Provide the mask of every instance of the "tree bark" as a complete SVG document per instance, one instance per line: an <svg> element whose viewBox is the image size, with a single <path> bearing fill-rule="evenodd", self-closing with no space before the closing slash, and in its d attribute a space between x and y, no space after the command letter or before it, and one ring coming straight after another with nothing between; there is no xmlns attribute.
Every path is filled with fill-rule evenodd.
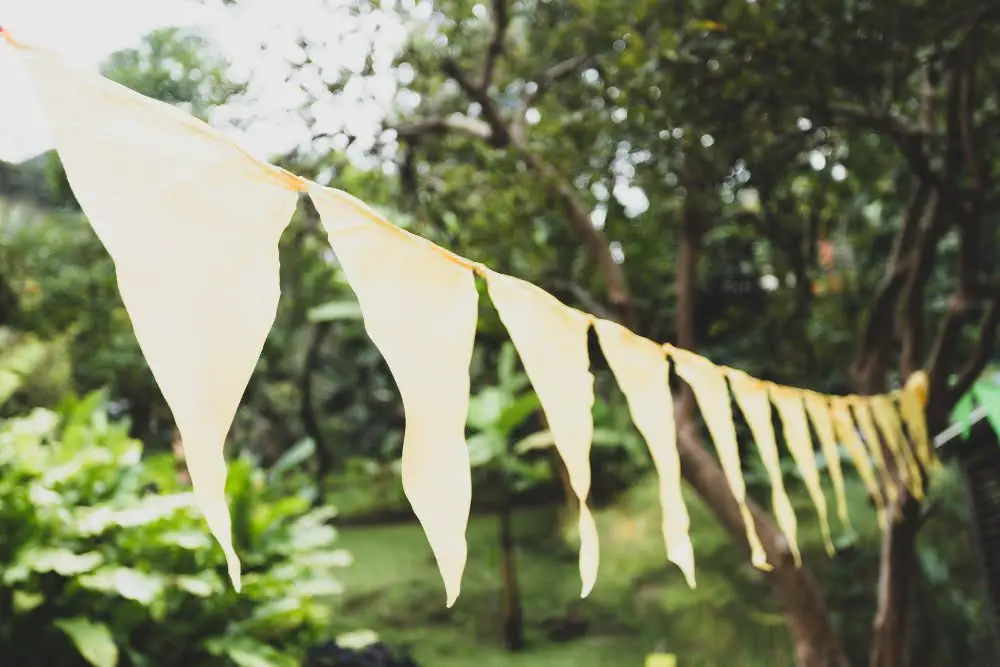
<svg viewBox="0 0 1000 667"><path fill-rule="evenodd" d="M509 499L505 498L500 514L499 522L502 557L502 600L504 618L503 622L504 642L507 651L520 651L524 646L524 626L516 562L515 541L512 524L512 510Z"/></svg>
<svg viewBox="0 0 1000 667"><path fill-rule="evenodd" d="M911 664L911 615L913 591L917 574L916 539L920 522L919 507L915 500L904 491L890 516L894 514L898 517L883 534L877 593L878 605L874 622L870 667L903 667Z"/></svg>

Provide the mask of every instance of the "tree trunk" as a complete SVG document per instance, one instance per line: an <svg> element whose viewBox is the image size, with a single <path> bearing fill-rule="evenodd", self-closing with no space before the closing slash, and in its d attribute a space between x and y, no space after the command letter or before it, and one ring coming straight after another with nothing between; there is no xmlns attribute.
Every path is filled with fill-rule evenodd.
<svg viewBox="0 0 1000 667"><path fill-rule="evenodd" d="M796 665L800 667L848 667L849 663L839 638L834 628L817 582L807 567L795 567L787 541L773 523L753 501L748 500L758 534L774 571L764 575L785 613L786 623L793 642ZM731 535L732 539L749 553L742 516L721 468L697 437L690 407L685 398L679 398L676 407L678 418L678 448L684 477Z"/></svg>
<svg viewBox="0 0 1000 667"><path fill-rule="evenodd" d="M518 651L524 647L524 629L522 608L518 581L515 545L512 523L512 512L510 503L505 501L499 514L499 532L501 547L501 569L504 643L507 651Z"/></svg>
<svg viewBox="0 0 1000 667"><path fill-rule="evenodd" d="M773 570L765 576L785 612L786 623L793 641L797 667L848 667L849 663L839 638L833 627L818 584L808 568L796 568L786 538L757 505L748 499L758 534ZM749 553L742 516L720 465L704 446L695 430L694 401L691 391L686 388L675 402L678 432L678 448L683 476L737 542ZM708 189L698 183L689 183L682 218L676 283L677 311L677 346L689 349L695 349L695 327L694 322L697 269L707 214L703 207Z"/></svg>
<svg viewBox="0 0 1000 667"><path fill-rule="evenodd" d="M911 635L912 595L918 574L916 556L916 539L920 522L919 504L907 493L903 492L893 513L898 518L883 534L878 584L878 606L874 622L870 663L870 667L904 667L911 664Z"/></svg>

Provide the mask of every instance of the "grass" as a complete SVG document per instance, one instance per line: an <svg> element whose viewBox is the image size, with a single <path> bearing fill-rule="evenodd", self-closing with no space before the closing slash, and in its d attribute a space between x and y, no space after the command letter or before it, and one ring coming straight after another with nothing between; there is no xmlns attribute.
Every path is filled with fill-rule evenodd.
<svg viewBox="0 0 1000 667"><path fill-rule="evenodd" d="M489 516L473 517L468 532L470 553L461 596L453 609L445 609L444 589L424 536L417 523L343 528L341 544L354 554L355 563L342 574L346 592L337 608L337 631L372 628L387 642L408 647L422 667L582 667L643 665L647 654L659 650L677 654L680 667L781 667L791 664L791 649L781 616L760 578L699 501L688 497L698 569L698 588L688 589L679 571L666 560L660 529L660 516L654 484L644 483L631 490L615 507L596 513L601 537L601 568L596 588L586 600L579 600L580 583L575 552L561 537L554 508L521 509L514 517L528 648L513 654L502 649L497 519ZM809 558L826 560L806 508L799 511L803 545ZM554 641L546 629L569 616L586 622L586 632L569 641Z"/></svg>

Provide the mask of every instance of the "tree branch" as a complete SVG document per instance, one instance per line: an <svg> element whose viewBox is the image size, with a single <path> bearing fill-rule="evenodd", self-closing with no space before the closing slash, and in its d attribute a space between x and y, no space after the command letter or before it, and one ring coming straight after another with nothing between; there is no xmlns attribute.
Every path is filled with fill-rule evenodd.
<svg viewBox="0 0 1000 667"><path fill-rule="evenodd" d="M491 13L494 26L493 35L485 56L479 87L483 92L487 91L493 80L496 63L504 51L504 43L509 23L509 15L506 0L493 0Z"/></svg>
<svg viewBox="0 0 1000 667"><path fill-rule="evenodd" d="M448 116L435 116L418 121L385 128L394 130L400 140L414 142L426 136L447 134L451 132L465 135L480 140L490 140L493 135L493 131L490 125L481 120L456 113Z"/></svg>
<svg viewBox="0 0 1000 667"><path fill-rule="evenodd" d="M510 144L509 128L503 120L496 105L490 97L486 88L473 82L470 77L466 74L456 62L450 59L445 59L442 64L442 70L446 75L454 80L470 99L480 105L483 115L491 130L491 143L496 147L504 147Z"/></svg>
<svg viewBox="0 0 1000 667"><path fill-rule="evenodd" d="M998 329L1000 325L1000 290L994 296L988 307L979 331L979 337L976 344L959 373L956 381L952 387L948 397L948 402L951 406L960 399L972 386L995 352Z"/></svg>

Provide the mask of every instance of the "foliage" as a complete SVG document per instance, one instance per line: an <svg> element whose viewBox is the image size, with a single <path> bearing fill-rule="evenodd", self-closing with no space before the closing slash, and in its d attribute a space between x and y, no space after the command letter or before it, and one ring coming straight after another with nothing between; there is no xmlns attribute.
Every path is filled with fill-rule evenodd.
<svg viewBox="0 0 1000 667"><path fill-rule="evenodd" d="M360 648L354 648L340 645L334 641L311 649L308 653L302 667L419 667L410 658L399 655L380 642L376 642Z"/></svg>
<svg viewBox="0 0 1000 667"><path fill-rule="evenodd" d="M296 484L297 492L288 493L290 477L298 472L279 468L267 474L248 459L237 460L230 468L229 494L234 510L234 531L247 571L242 595L233 592L226 581L223 559L179 476L176 462L168 455L143 456L141 444L127 436L127 425L107 419L104 395L95 393L81 400L68 400L56 411L38 409L0 425L0 589L0 652L14 665L77 665L82 657L96 667L190 666L291 667L306 644L318 640L330 618L328 599L341 592L333 571L351 561L347 553L333 548L335 530L326 524L331 514L330 508L310 509L313 498L308 484Z"/></svg>
<svg viewBox="0 0 1000 667"><path fill-rule="evenodd" d="M968 438L971 425L970 420L975 406L981 408L986 411L986 417L995 431L1000 435L1000 385L997 381L1000 377L996 369L984 371L984 376L977 381L966 394L961 397L954 409L951 416L953 422L963 425L963 435Z"/></svg>

